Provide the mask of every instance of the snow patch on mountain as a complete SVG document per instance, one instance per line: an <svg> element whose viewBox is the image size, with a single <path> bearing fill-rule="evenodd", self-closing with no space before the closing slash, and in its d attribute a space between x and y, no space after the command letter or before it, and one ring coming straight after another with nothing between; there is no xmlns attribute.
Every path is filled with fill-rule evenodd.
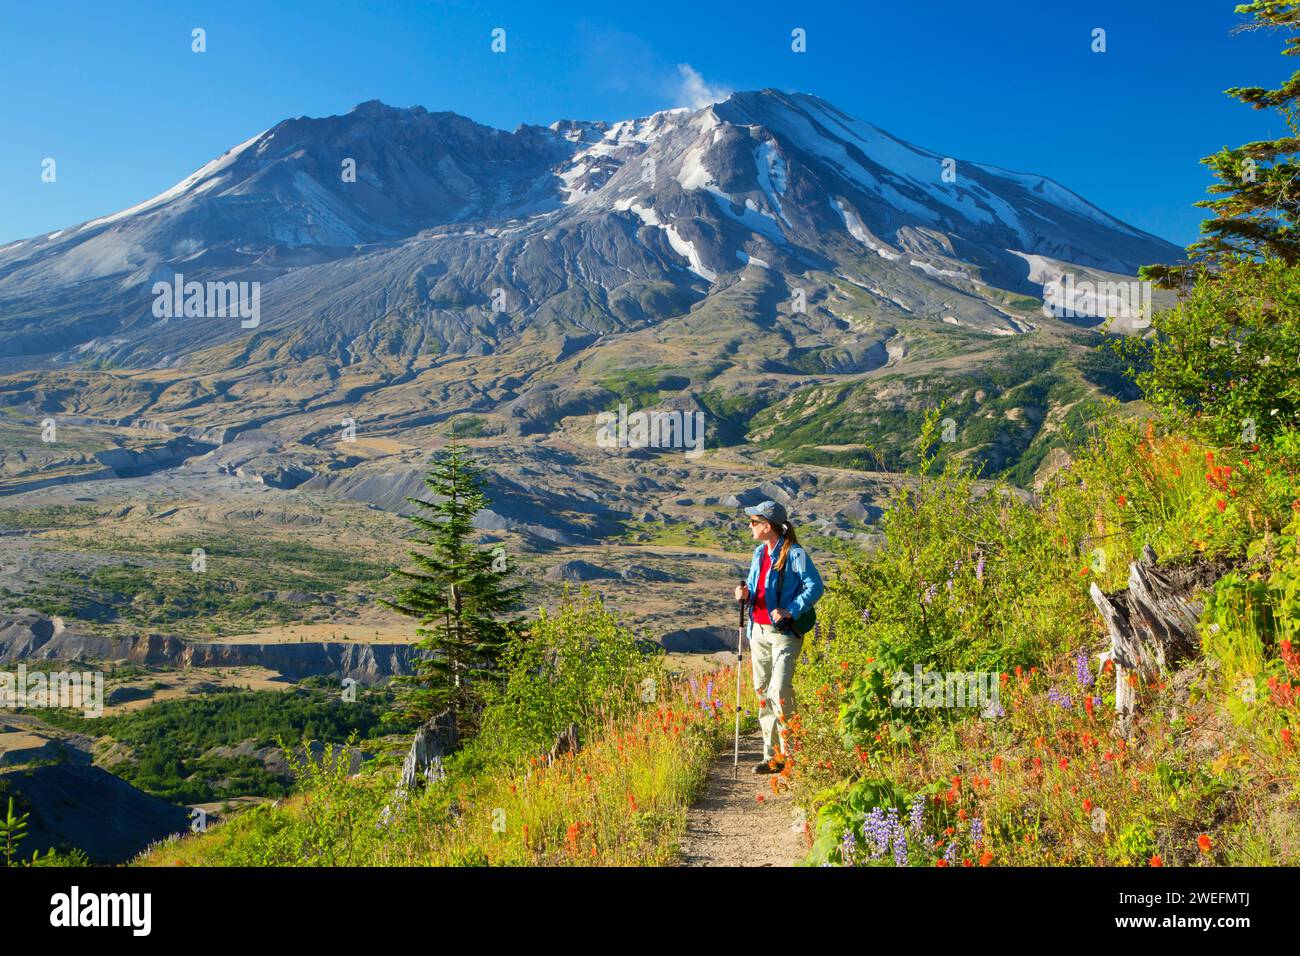
<svg viewBox="0 0 1300 956"><path fill-rule="evenodd" d="M1107 227L1140 238L1142 233L1096 207L1065 187L1046 177L1010 171L990 164L976 164L980 168L1001 178L1017 183L1033 194L1053 205L1070 211Z"/></svg>
<svg viewBox="0 0 1300 956"><path fill-rule="evenodd" d="M784 194L787 187L787 170L785 162L771 141L765 141L755 151L756 172L758 183L771 207L787 226L791 225L784 212L779 196Z"/></svg>
<svg viewBox="0 0 1300 956"><path fill-rule="evenodd" d="M644 224L658 228L662 225L654 208L639 205L636 197L621 199L615 202L614 207L617 211L630 211L639 217Z"/></svg>
<svg viewBox="0 0 1300 956"><path fill-rule="evenodd" d="M929 275L936 277L949 277L970 280L970 275L963 271L946 270L938 268L929 263L911 258L909 265L922 271Z"/></svg>
<svg viewBox="0 0 1300 956"><path fill-rule="evenodd" d="M890 251L887 247L878 244L873 240L855 211L850 208L839 198L831 198L831 207L837 211L843 221L847 230L853 237L883 258L891 261L895 261L901 258L901 254Z"/></svg>
<svg viewBox="0 0 1300 956"><path fill-rule="evenodd" d="M747 198L739 212L734 210L735 200L728 195L711 187L707 191L713 195L723 213L749 230L760 234L777 244L785 244L786 240L774 218L758 209L753 200Z"/></svg>
<svg viewBox="0 0 1300 956"><path fill-rule="evenodd" d="M691 270L702 278L711 283L716 281L717 274L705 266L694 243L682 237L673 225L668 224L661 227L665 232L669 243L673 250L688 261Z"/></svg>

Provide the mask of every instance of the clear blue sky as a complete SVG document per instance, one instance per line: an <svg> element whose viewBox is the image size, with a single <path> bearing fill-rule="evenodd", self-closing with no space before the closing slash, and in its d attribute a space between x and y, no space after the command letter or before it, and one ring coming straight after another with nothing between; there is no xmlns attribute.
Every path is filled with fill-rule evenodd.
<svg viewBox="0 0 1300 956"><path fill-rule="evenodd" d="M945 155L1049 175L1122 219L1181 244L1193 239L1202 214L1191 206L1211 181L1197 160L1223 146L1282 133L1281 121L1222 96L1228 85L1275 85L1298 65L1279 55L1283 38L1263 32L1232 35L1234 0L863 0L842 4L763 2L718 5L704 2L495 3L299 0L184 2L7 2L0 17L0 243L50 231L130 206L167 188L218 154L287 117L339 114L368 99L454 111L501 129L565 118L618 120L685 103L679 64L689 64L710 87L737 90L767 87L816 93L852 114ZM790 31L807 30L808 53L790 52ZM207 53L191 53L191 29L206 29ZM490 32L505 27L507 53L490 52ZM1107 30L1107 53L1091 53L1091 30ZM56 158L57 183L41 183L41 161Z"/></svg>

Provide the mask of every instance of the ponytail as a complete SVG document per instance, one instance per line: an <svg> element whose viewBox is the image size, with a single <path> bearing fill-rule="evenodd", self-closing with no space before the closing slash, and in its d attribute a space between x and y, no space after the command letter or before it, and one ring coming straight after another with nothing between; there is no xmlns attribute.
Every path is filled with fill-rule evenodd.
<svg viewBox="0 0 1300 956"><path fill-rule="evenodd" d="M783 525L782 532L782 540L779 554L774 564L778 571L783 571L785 568L790 549L798 545L798 541L793 527L788 521Z"/></svg>

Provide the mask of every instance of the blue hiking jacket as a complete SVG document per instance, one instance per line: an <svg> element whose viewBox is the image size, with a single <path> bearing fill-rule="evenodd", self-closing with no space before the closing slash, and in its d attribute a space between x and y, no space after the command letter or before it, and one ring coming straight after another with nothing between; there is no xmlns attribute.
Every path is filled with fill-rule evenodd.
<svg viewBox="0 0 1300 956"><path fill-rule="evenodd" d="M787 558L783 582L783 593L776 595L779 572L775 560L781 546L779 541L773 555L764 589L766 605L770 613L775 608L785 609L796 619L814 605L824 591L822 579L805 550L797 545L792 547ZM746 637L752 632L754 603L763 551L766 545L760 542L754 550L746 582L749 592Z"/></svg>

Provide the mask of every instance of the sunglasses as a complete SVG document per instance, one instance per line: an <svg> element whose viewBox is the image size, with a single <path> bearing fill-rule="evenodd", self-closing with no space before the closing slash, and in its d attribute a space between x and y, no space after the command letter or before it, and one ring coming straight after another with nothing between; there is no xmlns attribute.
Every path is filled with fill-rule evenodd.
<svg viewBox="0 0 1300 956"><path fill-rule="evenodd" d="M750 526L753 526L771 524L767 521L762 519L751 518L749 522Z"/></svg>

